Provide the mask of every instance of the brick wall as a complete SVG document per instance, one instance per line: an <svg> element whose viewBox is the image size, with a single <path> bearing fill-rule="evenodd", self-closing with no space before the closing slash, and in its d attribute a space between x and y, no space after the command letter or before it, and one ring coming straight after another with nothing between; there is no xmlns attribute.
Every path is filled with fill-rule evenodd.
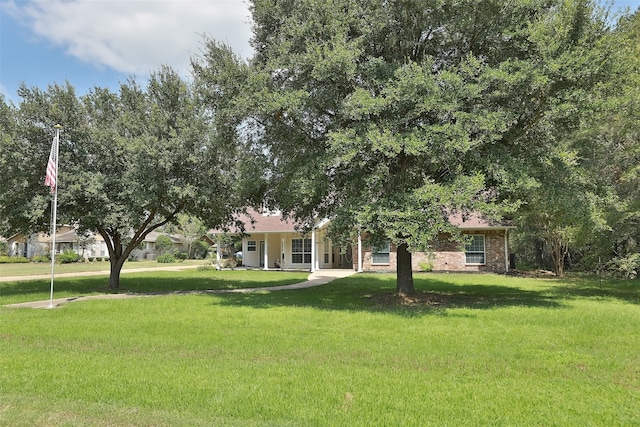
<svg viewBox="0 0 640 427"><path fill-rule="evenodd" d="M464 248L454 242L449 241L445 235L441 237L434 254L427 254L419 252L412 254L412 270L421 271L420 262L432 262L434 271L474 271L505 272L505 265L504 230L489 230L470 233L468 234L479 234L485 236L485 265L466 265ZM397 255L395 246L391 245L388 264L373 264L369 246L363 246L363 271L395 271ZM357 245L353 245L353 252L354 268L357 268Z"/></svg>

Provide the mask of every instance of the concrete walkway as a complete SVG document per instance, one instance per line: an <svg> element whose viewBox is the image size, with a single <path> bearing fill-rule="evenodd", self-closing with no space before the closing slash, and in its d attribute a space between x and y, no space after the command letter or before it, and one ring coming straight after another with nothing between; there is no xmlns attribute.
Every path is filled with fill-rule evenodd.
<svg viewBox="0 0 640 427"><path fill-rule="evenodd" d="M275 291L302 289L323 285L336 279L350 276L356 273L353 269L332 269L330 270L319 270L309 275L307 281L289 285L253 288L226 289L165 292L137 294L131 293L93 295L53 299L52 306L50 300L30 302L6 305L5 307L12 308L55 308L70 302L99 299L119 299L171 295L215 294L234 293L269 292Z"/></svg>

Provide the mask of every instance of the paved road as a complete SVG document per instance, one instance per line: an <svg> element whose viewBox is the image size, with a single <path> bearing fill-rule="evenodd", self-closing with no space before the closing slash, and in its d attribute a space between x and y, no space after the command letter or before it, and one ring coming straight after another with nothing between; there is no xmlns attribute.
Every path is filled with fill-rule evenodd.
<svg viewBox="0 0 640 427"><path fill-rule="evenodd" d="M289 285L276 286L270 287L212 290L202 290L152 293L140 294L123 293L121 294L107 294L73 297L54 299L51 305L51 300L29 302L7 305L4 307L15 308L55 308L67 303L85 300L100 299L118 299L167 295L208 294L235 293L267 292L286 290L303 289L326 284L338 278L347 277L356 273L354 270L346 269L332 269L330 270L320 270L310 274L307 281ZM86 274L70 273L71 276L88 275L92 274ZM157 270L161 268L154 268L152 269L139 269L139 271ZM99 272L91 272L94 275ZM129 272L134 270L125 270ZM175 270L180 268L172 268Z"/></svg>

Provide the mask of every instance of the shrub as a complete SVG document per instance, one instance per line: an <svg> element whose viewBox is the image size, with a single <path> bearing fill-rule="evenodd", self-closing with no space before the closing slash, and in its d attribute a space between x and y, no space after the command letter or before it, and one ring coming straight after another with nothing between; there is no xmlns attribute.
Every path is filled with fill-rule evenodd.
<svg viewBox="0 0 640 427"><path fill-rule="evenodd" d="M176 260L172 254L164 254L157 257L157 262L160 263L172 263L176 262Z"/></svg>
<svg viewBox="0 0 640 427"><path fill-rule="evenodd" d="M227 259L222 259L220 263L221 268L227 268L234 269L238 264L238 262L236 258L232 257Z"/></svg>
<svg viewBox="0 0 640 427"><path fill-rule="evenodd" d="M176 257L181 260L185 260L188 259L188 254L184 252L181 252L177 254Z"/></svg>
<svg viewBox="0 0 640 427"><path fill-rule="evenodd" d="M50 257L46 255L36 255L31 258L31 262L40 263L46 263L50 262Z"/></svg>
<svg viewBox="0 0 640 427"><path fill-rule="evenodd" d="M615 276L620 277L627 279L633 279L637 277L640 270L640 253L633 253L624 257L611 260L607 266L609 271Z"/></svg>
<svg viewBox="0 0 640 427"><path fill-rule="evenodd" d="M425 272L429 272L433 271L433 263L428 261L422 261L418 263L420 270L420 271Z"/></svg>
<svg viewBox="0 0 640 427"><path fill-rule="evenodd" d="M74 263L79 261L80 259L80 255L79 255L75 252L71 250L65 250L64 252L57 257L57 259L61 264Z"/></svg>
<svg viewBox="0 0 640 427"><path fill-rule="evenodd" d="M0 256L0 263L28 263L29 261L27 258L23 257L18 257Z"/></svg>
<svg viewBox="0 0 640 427"><path fill-rule="evenodd" d="M164 235L161 235L157 237L155 244L155 248L157 253L159 254L163 254L167 253L172 249L173 245L173 241L168 236Z"/></svg>
<svg viewBox="0 0 640 427"><path fill-rule="evenodd" d="M196 259L205 259L207 256L210 249L210 246L205 242L201 240L198 240L193 243L192 247L193 257Z"/></svg>

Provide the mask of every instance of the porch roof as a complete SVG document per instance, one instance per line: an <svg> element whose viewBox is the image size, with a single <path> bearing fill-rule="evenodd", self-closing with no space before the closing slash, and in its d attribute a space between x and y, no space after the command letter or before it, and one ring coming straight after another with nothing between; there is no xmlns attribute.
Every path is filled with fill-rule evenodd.
<svg viewBox="0 0 640 427"><path fill-rule="evenodd" d="M244 230L244 233L269 233L296 232L296 226L301 224L289 219L284 219L281 213L263 213L253 209L247 209L246 214L239 214L234 218L245 225L243 230L233 224L226 230L220 228L210 230L209 234L241 234Z"/></svg>

